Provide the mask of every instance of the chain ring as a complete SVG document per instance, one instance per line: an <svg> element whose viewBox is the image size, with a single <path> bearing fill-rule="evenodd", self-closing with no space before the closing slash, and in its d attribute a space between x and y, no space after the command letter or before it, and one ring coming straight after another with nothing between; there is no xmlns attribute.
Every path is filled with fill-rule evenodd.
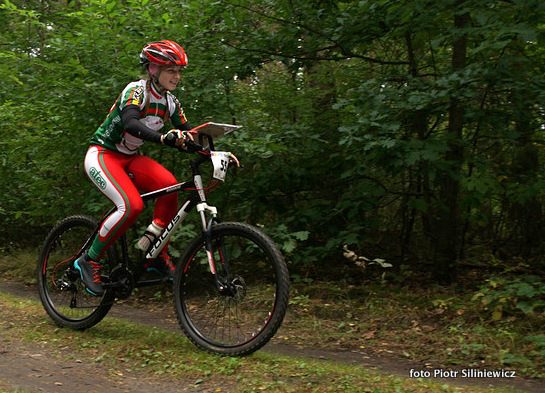
<svg viewBox="0 0 545 393"><path fill-rule="evenodd" d="M115 292L115 297L119 299L125 299L129 298L132 292L135 287L135 280L133 274L128 270L124 267L118 266L113 269L109 275L109 279L111 284L116 285L111 289Z"/></svg>

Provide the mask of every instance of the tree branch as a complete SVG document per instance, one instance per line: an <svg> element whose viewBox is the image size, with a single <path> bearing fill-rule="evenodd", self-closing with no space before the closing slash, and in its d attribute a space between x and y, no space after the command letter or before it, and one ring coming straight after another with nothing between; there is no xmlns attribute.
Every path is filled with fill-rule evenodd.
<svg viewBox="0 0 545 393"><path fill-rule="evenodd" d="M405 61L395 61L383 60L370 57L349 52L343 55L333 56L318 56L309 54L308 52L300 54L292 54L267 50L255 48L247 48L239 47L224 40L223 44L237 50L258 53L267 55L299 60L335 61L348 60L346 59L357 58L374 64L387 65L406 65L409 63ZM330 46L316 50L316 52L321 52L336 49L335 44Z"/></svg>
<svg viewBox="0 0 545 393"><path fill-rule="evenodd" d="M320 60L336 61L345 60L351 58L357 58L374 64L387 65L406 65L410 63L406 61L392 61L379 59L359 54L347 48L321 31L304 24L280 18L255 9L250 7L239 4L227 3L230 6L243 9L249 12L277 22L281 24L294 26L305 30L334 44L318 50L315 52L337 49L341 52L342 56L309 56L308 53L304 56L292 54L286 54L253 48L241 48L223 41L225 44L235 49L243 51L247 51L271 55L300 60Z"/></svg>

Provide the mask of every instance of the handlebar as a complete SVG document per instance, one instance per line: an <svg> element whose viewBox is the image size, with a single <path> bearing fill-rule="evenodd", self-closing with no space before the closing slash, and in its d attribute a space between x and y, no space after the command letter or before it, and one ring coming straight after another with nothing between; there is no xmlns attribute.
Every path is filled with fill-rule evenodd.
<svg viewBox="0 0 545 393"><path fill-rule="evenodd" d="M198 143L194 141L191 141L193 145L198 146L203 150L204 150L205 146L211 151L215 150L212 136L198 132L194 133L190 131L190 133L192 133L194 138L197 137L198 139Z"/></svg>
<svg viewBox="0 0 545 393"><path fill-rule="evenodd" d="M196 143L190 139L187 139L185 142L186 150L187 152L192 153L196 152L205 151L205 149L203 145Z"/></svg>
<svg viewBox="0 0 545 393"><path fill-rule="evenodd" d="M199 143L196 143L193 139L187 138L185 142L185 147L184 151L191 153L197 153L200 155L198 157L190 161L190 166L194 175L199 175L200 173L199 168L201 164L210 160L211 156L214 151L213 138L209 135L200 133L196 133L196 135L199 139ZM240 163L234 154L230 153L228 165L229 166L233 163L235 163L237 167L240 167ZM204 145L205 139L206 141L206 145Z"/></svg>

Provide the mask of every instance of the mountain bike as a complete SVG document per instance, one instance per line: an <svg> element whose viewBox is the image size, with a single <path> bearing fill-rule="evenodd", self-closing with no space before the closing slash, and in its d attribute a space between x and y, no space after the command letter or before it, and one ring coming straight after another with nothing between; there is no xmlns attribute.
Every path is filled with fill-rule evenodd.
<svg viewBox="0 0 545 393"><path fill-rule="evenodd" d="M200 168L202 164L212 161L214 173L210 183L221 183L225 178L232 154L214 150L214 139L225 132L212 128L215 132L203 130L198 131L197 158L190 161L192 180L140 195L146 202L171 193L188 192L189 196L168 225L144 253L134 258L127 233L108 249L104 259L102 280L105 290L103 296L95 297L87 292L78 272L72 263L88 249L103 222L84 215L74 215L60 220L47 235L38 262L38 279L40 299L48 315L60 326L81 330L94 326L104 318L117 300L129 298L135 288L165 283L168 279L164 277L146 277L142 267L146 261L157 257L163 248L172 238L173 233L194 209L200 217L203 232L190 242L176 264L176 272L172 283L175 310L180 328L197 347L213 353L232 356L244 356L258 350L272 338L282 323L287 309L289 292L289 274L284 258L274 242L257 227L237 222L219 222L217 207L207 204L207 190L204 186ZM104 215L103 220L112 212L114 208Z"/></svg>

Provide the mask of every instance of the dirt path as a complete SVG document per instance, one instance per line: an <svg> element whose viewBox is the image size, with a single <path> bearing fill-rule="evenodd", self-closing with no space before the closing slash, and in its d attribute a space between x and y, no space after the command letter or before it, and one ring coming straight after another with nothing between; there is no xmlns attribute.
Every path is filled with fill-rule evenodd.
<svg viewBox="0 0 545 393"><path fill-rule="evenodd" d="M147 392L151 391L162 392L176 391L183 392L208 392L207 387L191 385L183 387L178 384L172 386L156 380L142 380L141 376L129 375L117 376L97 364L86 364L79 360L57 359L48 359L47 351L38 344L22 343L0 337L0 391L4 388L19 388L25 391L70 392L82 389L87 392L102 391L115 392ZM268 352L297 357L357 364L386 373L405 377L409 376L409 370L414 369L421 370L423 366L395 356L381 355L359 351L338 351L301 347L283 344L274 339L262 349ZM180 333L172 307L148 308L136 307L125 303L114 306L109 315L148 325L155 326ZM436 379L445 383L463 386L497 387L512 388L531 393L545 393L545 381L517 378L512 379ZM36 287L30 287L14 282L0 282L0 291L26 298L38 299Z"/></svg>
<svg viewBox="0 0 545 393"><path fill-rule="evenodd" d="M143 380L141 375L111 375L110 371L104 367L93 362L87 364L81 360L77 360L55 358L44 348L39 345L29 344L18 342L6 342L0 338L0 390L5 389L9 391L20 390L27 392L57 392L61 393L82 392L110 392L114 393L129 392L147 393L151 391L162 392L172 392L176 391L189 392L189 388L179 388L179 384L169 384L164 382L150 381Z"/></svg>

